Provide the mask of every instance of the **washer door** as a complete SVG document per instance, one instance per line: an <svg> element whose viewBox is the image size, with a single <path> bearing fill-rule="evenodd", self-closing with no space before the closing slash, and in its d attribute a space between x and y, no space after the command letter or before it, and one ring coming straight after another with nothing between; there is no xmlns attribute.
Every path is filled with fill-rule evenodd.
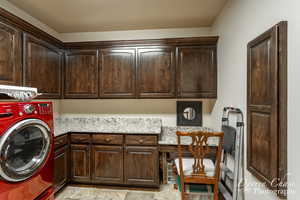
<svg viewBox="0 0 300 200"><path fill-rule="evenodd" d="M25 180L29 178L35 174L44 163L50 152L51 142L51 134L50 129L47 124L40 120L36 119L27 119L17 123L8 130L0 139L0 175L4 180L12 182L16 182Z"/></svg>

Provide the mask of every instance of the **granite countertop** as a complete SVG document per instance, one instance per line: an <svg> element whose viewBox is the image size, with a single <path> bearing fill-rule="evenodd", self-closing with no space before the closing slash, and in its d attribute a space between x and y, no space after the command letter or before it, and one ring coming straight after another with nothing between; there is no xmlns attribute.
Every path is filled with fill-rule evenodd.
<svg viewBox="0 0 300 200"><path fill-rule="evenodd" d="M160 135L159 144L162 145L177 145L177 140L176 131L182 131L186 132L197 131L213 131L212 129L204 127L193 127L171 126L162 127L162 120L158 118L139 118L105 117L90 116L88 117L80 117L62 117L54 119L54 129L55 137L66 133L73 132L103 133L133 134L155 134ZM183 145L187 145L191 144L191 137L182 137L181 141ZM212 138L207 142L212 146L218 146L218 138Z"/></svg>
<svg viewBox="0 0 300 200"><path fill-rule="evenodd" d="M174 127L163 127L162 130L162 134L160 139L159 144L164 145L177 145L177 138L176 131L190 132L195 131L204 131L211 132L215 130L209 128L203 127L188 127L176 126ZM208 145L213 146L217 146L219 141L219 139L215 137L212 137L208 139ZM181 137L181 144L186 145L190 145L192 141L191 138L192 137Z"/></svg>
<svg viewBox="0 0 300 200"><path fill-rule="evenodd" d="M56 137L65 133L72 132L108 133L139 134L161 134L161 130L162 124L161 119L157 118L121 118L116 117L112 118L113 117L62 117L54 120L54 132Z"/></svg>

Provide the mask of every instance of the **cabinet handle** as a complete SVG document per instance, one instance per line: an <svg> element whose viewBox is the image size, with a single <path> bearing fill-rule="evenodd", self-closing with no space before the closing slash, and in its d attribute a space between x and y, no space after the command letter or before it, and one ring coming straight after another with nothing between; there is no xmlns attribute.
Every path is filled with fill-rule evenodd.
<svg viewBox="0 0 300 200"><path fill-rule="evenodd" d="M106 138L105 140L106 142L110 142L112 140L110 138Z"/></svg>
<svg viewBox="0 0 300 200"><path fill-rule="evenodd" d="M139 142L141 144L144 142L143 139L140 139Z"/></svg>

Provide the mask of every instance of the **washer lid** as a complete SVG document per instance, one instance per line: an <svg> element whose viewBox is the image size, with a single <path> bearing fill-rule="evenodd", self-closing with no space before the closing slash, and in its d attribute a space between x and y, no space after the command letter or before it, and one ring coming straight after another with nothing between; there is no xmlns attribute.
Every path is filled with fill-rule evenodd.
<svg viewBox="0 0 300 200"><path fill-rule="evenodd" d="M16 182L25 180L29 178L35 174L40 168L44 163L50 152L51 140L51 134L50 129L46 123L40 120L36 119L27 119L17 123L10 128L8 130L0 139L0 176L4 179L11 182Z"/></svg>

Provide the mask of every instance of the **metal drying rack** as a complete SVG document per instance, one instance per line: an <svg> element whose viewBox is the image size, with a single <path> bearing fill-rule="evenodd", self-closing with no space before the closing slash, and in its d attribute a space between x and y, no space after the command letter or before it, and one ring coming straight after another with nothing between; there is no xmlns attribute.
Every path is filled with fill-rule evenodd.
<svg viewBox="0 0 300 200"><path fill-rule="evenodd" d="M229 152L224 151L223 156L221 176L221 180L219 186L221 192L225 200L245 200L244 183L245 179L244 166L244 123L243 114L241 110L237 108L230 107L226 107L223 109L222 124L222 129L224 132L224 138L228 137L230 134L223 130L230 130L230 129L234 131L233 151ZM230 115L235 115L237 118L235 127L229 125L229 119ZM234 163L234 168L235 169L231 170L228 165L228 158L230 155L233 159Z"/></svg>

